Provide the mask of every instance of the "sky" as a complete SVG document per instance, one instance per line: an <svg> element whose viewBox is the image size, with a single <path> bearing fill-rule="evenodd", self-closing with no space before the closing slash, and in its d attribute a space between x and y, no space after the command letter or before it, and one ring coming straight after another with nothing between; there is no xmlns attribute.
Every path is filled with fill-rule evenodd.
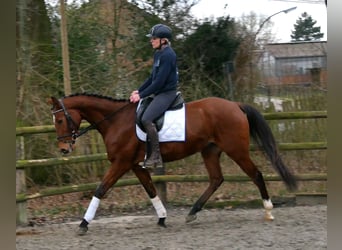
<svg viewBox="0 0 342 250"><path fill-rule="evenodd" d="M197 5L193 7L192 12L197 18L216 17L224 15L228 15L232 18L238 20L243 14L247 15L252 11L256 13L263 20L271 15L283 10L285 10L296 6L296 9L286 14L283 12L274 16L270 19L273 23L272 29L272 33L275 34L276 42L291 42L291 31L294 30L294 25L303 12L307 12L317 22L315 27L320 26L321 28L321 33L324 33L322 40L327 40L327 9L323 0L319 4L307 3L301 3L304 1L288 1L266 0L201 0ZM319 0L313 0L310 2L319 2Z"/></svg>
<svg viewBox="0 0 342 250"><path fill-rule="evenodd" d="M192 8L192 12L197 18L214 17L224 16L228 15L232 18L238 20L243 14L247 15L252 11L256 13L263 20L272 15L280 11L294 7L298 7L296 9L286 14L284 13L277 14L270 19L273 23L272 32L275 36L276 42L291 42L291 31L294 30L294 25L303 12L307 12L317 22L315 26L321 27L321 33L324 33L323 41L327 40L327 9L324 0L288 0L284 1L278 0L199 0L198 4ZM56 3L60 0L45 0L51 3ZM69 4L75 0L67 0Z"/></svg>

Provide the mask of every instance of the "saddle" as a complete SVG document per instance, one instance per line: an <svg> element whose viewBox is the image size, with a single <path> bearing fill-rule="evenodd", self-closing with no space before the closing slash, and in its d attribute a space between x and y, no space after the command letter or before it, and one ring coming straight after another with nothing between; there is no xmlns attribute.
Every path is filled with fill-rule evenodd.
<svg viewBox="0 0 342 250"><path fill-rule="evenodd" d="M164 116L166 111L171 111L180 109L183 107L184 101L183 96L182 98L181 92L177 92L177 94L174 100L169 107L164 113L153 121L155 123L157 131L160 131L163 126L164 122ZM153 99L154 98L153 96L149 96L149 97L144 98L140 103L137 109L136 114L136 123L139 128L144 132L146 132L141 122L142 115L143 115L146 109Z"/></svg>

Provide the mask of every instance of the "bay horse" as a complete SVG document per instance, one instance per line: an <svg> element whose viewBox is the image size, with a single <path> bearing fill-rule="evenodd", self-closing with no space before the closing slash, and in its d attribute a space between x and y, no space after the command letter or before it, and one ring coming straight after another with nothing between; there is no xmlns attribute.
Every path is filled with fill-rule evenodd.
<svg viewBox="0 0 342 250"><path fill-rule="evenodd" d="M181 159L198 152L202 155L209 178L209 185L192 207L186 218L187 223L196 219L196 215L202 208L211 196L219 187L224 180L219 160L223 151L248 175L259 190L265 211L265 220L274 220L271 212L273 205L269 196L262 174L250 158L249 150L251 137L263 151L289 190L293 192L297 187L297 182L295 177L283 162L279 154L274 136L266 121L260 112L250 105L215 97L210 97L185 103L185 111L186 121L185 126L186 134L184 142L161 142L160 147L163 163ZM101 199L112 186L129 170L133 171L143 186L149 197L158 216L158 225L165 227L166 210L157 193L148 170L138 164L143 161L145 154L145 142L139 140L136 135L135 121L137 105L125 100L116 100L110 97L95 94L77 93L58 99L52 96L49 100L54 120L59 150L64 154L71 153L75 148L75 140L90 129L96 129L102 136L105 145L108 158L111 164L93 195L92 199L80 224L78 234L83 236L88 230L88 225L94 218ZM80 125L82 120L88 121L90 126L81 130Z"/></svg>

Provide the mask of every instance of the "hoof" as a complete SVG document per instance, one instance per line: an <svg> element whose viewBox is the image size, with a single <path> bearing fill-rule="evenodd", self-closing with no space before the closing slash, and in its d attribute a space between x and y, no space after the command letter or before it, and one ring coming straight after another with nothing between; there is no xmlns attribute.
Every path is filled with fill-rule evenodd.
<svg viewBox="0 0 342 250"><path fill-rule="evenodd" d="M186 223L189 223L197 219L197 216L195 215L188 215L186 218Z"/></svg>
<svg viewBox="0 0 342 250"><path fill-rule="evenodd" d="M267 221L274 221L274 217L271 215L272 216L265 215L264 220Z"/></svg>
<svg viewBox="0 0 342 250"><path fill-rule="evenodd" d="M166 228L167 227L165 223L165 219L167 218L159 218L159 219L157 224L162 227Z"/></svg>
<svg viewBox="0 0 342 250"><path fill-rule="evenodd" d="M265 213L264 220L267 221L273 221L274 219L274 218L270 211L266 211Z"/></svg>
<svg viewBox="0 0 342 250"><path fill-rule="evenodd" d="M85 235L87 233L88 229L88 227L79 227L78 231L78 235L81 236Z"/></svg>

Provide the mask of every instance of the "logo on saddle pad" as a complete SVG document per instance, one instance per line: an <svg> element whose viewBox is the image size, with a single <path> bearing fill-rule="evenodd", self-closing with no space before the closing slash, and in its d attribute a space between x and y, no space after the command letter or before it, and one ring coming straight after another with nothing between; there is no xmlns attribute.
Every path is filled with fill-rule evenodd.
<svg viewBox="0 0 342 250"><path fill-rule="evenodd" d="M185 108L184 101L180 93L178 93L176 98L165 113L154 121L158 132L160 142L181 141L185 141ZM144 128L141 122L141 118L144 112L153 99L153 97L146 97L139 102L136 113L136 133L138 138L143 141L146 141L146 133Z"/></svg>

